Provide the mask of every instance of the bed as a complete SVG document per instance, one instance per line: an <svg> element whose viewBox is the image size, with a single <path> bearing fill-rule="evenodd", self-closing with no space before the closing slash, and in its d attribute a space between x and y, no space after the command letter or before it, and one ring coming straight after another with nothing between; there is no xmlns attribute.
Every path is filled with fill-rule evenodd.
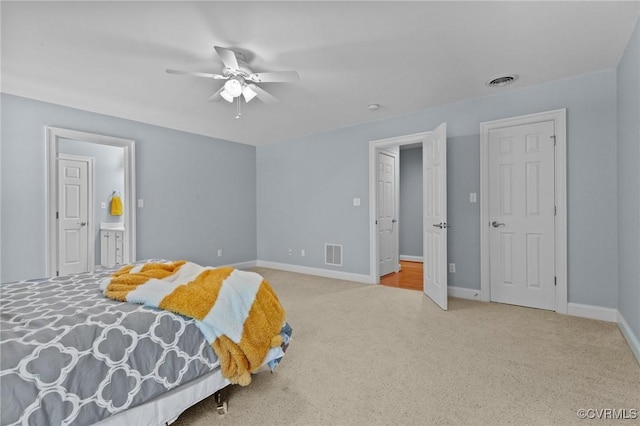
<svg viewBox="0 0 640 426"><path fill-rule="evenodd" d="M162 425L173 422L185 409L228 386L230 381L222 375L219 360L194 320L168 311L107 299L100 290L99 282L115 272L113 268L84 274L3 284L0 288L0 337L1 351L0 374L0 424L4 426L21 424L118 425ZM286 338L282 346L286 349L290 329L285 322ZM271 366L279 361L274 354L264 361L270 361Z"/></svg>

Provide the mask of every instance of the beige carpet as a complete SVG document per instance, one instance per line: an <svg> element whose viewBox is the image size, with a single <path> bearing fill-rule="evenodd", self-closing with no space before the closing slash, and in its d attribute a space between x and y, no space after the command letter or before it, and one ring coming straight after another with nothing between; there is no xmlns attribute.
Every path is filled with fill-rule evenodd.
<svg viewBox="0 0 640 426"><path fill-rule="evenodd" d="M449 312L443 312L421 292L335 280L260 268L255 269L271 282L287 312L287 318L294 330L292 343L286 356L274 375L265 370L255 375L250 387L232 387L229 396L229 413L218 417L212 399L207 399L185 412L174 425L370 425L508 424L529 425L603 424L608 422L578 419L578 409L640 409L640 368L616 324L567 316L550 312L507 305L449 298ZM638 420L628 420L608 423L637 424Z"/></svg>

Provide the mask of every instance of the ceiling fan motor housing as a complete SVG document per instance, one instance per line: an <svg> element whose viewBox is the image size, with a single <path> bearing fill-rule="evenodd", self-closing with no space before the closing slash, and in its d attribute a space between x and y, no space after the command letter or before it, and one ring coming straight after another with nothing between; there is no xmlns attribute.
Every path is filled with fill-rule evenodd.
<svg viewBox="0 0 640 426"><path fill-rule="evenodd" d="M236 56L238 65L238 69L232 69L228 67L224 66L221 73L225 76L239 76L237 75L247 78L254 72L249 68L249 65L244 61L239 53L235 52Z"/></svg>

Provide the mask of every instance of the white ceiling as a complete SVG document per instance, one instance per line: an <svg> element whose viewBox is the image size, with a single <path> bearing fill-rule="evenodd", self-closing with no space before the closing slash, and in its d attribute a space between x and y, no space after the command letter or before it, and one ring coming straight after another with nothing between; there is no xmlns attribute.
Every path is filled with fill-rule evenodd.
<svg viewBox="0 0 640 426"><path fill-rule="evenodd" d="M307 2L152 2L1 2L1 88L3 92L252 145L259 145L407 113L415 110L591 72L616 67L640 13L640 1L614 2L456 2ZM206 101L223 83L218 80L166 74L165 68L220 73L222 65L213 48L214 44L243 52L254 71L298 70L300 81L293 83L262 83L263 87L282 101L273 107L256 100L242 106L242 119L235 120L236 104ZM497 89L484 86L487 79L502 73L518 73L521 78L511 86ZM373 113L366 107L373 102L382 106Z"/></svg>

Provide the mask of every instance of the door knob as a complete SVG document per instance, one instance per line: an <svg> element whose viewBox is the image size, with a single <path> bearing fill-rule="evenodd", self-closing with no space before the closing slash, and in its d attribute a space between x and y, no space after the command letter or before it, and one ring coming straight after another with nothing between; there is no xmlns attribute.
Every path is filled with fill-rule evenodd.
<svg viewBox="0 0 640 426"><path fill-rule="evenodd" d="M86 222L80 222L79 224L81 227L86 225L88 223Z"/></svg>
<svg viewBox="0 0 640 426"><path fill-rule="evenodd" d="M494 221L491 223L491 227L492 226L496 228L501 226L505 226L505 224L504 223L500 223L496 221Z"/></svg>
<svg viewBox="0 0 640 426"><path fill-rule="evenodd" d="M443 223L433 224L434 227L437 227L441 229L447 228L451 226L451 225L446 224L445 222L441 222Z"/></svg>

